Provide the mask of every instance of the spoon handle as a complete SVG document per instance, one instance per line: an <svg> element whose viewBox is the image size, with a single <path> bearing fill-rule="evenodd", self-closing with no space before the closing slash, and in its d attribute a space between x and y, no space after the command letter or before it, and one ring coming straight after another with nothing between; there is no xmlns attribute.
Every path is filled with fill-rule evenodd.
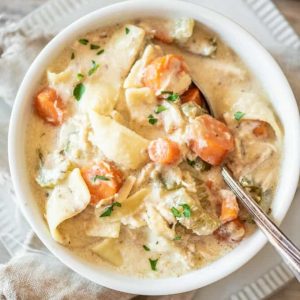
<svg viewBox="0 0 300 300"><path fill-rule="evenodd" d="M241 202L247 209L253 217L255 221L258 226L263 232L267 237L269 241L275 248L289 267L299 282L300 282L300 251L284 234L252 198L243 188L233 177L232 174L227 167L223 166L221 172L224 180Z"/></svg>

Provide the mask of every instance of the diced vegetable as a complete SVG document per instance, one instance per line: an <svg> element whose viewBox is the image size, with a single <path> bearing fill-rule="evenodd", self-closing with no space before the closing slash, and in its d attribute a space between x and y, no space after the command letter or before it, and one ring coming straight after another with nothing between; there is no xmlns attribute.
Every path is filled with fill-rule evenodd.
<svg viewBox="0 0 300 300"><path fill-rule="evenodd" d="M91 199L90 204L95 205L103 199L110 197L114 195L118 192L121 187L123 181L123 177L121 171L117 169L117 167L111 163L101 161L97 164L89 167L85 167L81 169L81 173L86 183L91 194Z"/></svg>
<svg viewBox="0 0 300 300"><path fill-rule="evenodd" d="M183 92L187 90L191 82L191 78L188 73L186 64L181 56L172 54L168 54L168 55L157 58L147 65L144 71L142 80L144 85L152 89L158 95L160 95L162 91L171 91L174 93L182 94Z"/></svg>
<svg viewBox="0 0 300 300"><path fill-rule="evenodd" d="M180 156L180 149L177 143L172 141L168 139L164 139L160 138L149 143L148 150L149 156L152 161L161 163L166 164L171 164L179 160Z"/></svg>
<svg viewBox="0 0 300 300"><path fill-rule="evenodd" d="M203 114L207 114L208 113L206 109L200 106L194 102L190 101L181 105L181 109L185 116L189 117L190 118L195 118Z"/></svg>
<svg viewBox="0 0 300 300"><path fill-rule="evenodd" d="M187 138L190 148L202 159L212 165L220 165L223 161L228 153L234 149L234 141L232 136L227 126L223 123L219 121L208 115L203 115L198 117L188 126L187 131Z"/></svg>
<svg viewBox="0 0 300 300"><path fill-rule="evenodd" d="M167 20L164 21L151 19L143 21L139 25L144 28L147 33L151 35L156 39L168 44L174 42L180 43L184 43L192 36L195 22L190 18L186 18L182 17L177 19Z"/></svg>
<svg viewBox="0 0 300 300"><path fill-rule="evenodd" d="M215 231L215 234L220 240L234 242L238 242L242 240L245 234L245 227L243 223L237 219L235 220L234 220L224 224L219 228Z"/></svg>
<svg viewBox="0 0 300 300"><path fill-rule="evenodd" d="M264 121L260 120L254 120L247 119L243 120L243 123L247 123L251 128L252 129L252 133L258 138L262 138L265 139L274 137L275 135L273 128L270 125L270 124Z"/></svg>
<svg viewBox="0 0 300 300"><path fill-rule="evenodd" d="M34 104L36 111L40 117L50 124L57 126L62 124L64 119L65 112L65 108L62 100L54 89L49 87L46 87L38 93L35 99Z"/></svg>
<svg viewBox="0 0 300 300"><path fill-rule="evenodd" d="M255 184L250 180L244 177L240 180L241 185L242 185L245 189L252 197L257 203L259 203L261 202L263 197L262 188L259 186Z"/></svg>
<svg viewBox="0 0 300 300"><path fill-rule="evenodd" d="M188 229L192 230L195 234L200 235L207 235L211 234L220 226L220 222L218 218L206 212L201 206L200 202L189 195L183 187L175 191L166 192L158 206L160 213L165 216L164 210L167 209L168 214L175 219L182 225Z"/></svg>
<svg viewBox="0 0 300 300"><path fill-rule="evenodd" d="M198 88L194 86L191 86L186 92L181 95L181 102L184 103L190 102L190 101L195 103L199 105L199 106L203 106L204 104L204 100Z"/></svg>
<svg viewBox="0 0 300 300"><path fill-rule="evenodd" d="M222 202L220 219L222 223L226 223L233 220L237 219L239 211L239 207L235 196L231 191L227 190L220 190L220 195L222 199Z"/></svg>

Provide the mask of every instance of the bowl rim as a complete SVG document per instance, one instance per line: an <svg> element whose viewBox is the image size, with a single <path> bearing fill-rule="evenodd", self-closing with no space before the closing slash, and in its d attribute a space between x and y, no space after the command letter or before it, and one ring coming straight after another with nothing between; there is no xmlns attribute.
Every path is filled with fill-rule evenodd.
<svg viewBox="0 0 300 300"><path fill-rule="evenodd" d="M144 0L135 1L131 0L114 4L101 8L78 19L55 36L40 53L31 65L22 82L17 94L10 121L8 143L9 165L18 205L36 234L52 253L66 265L81 275L103 286L124 292L145 295L162 295L180 293L202 287L221 279L238 269L253 257L265 245L267 241L262 232L257 231L243 242L243 253L237 252L241 245L216 261L205 267L178 277L155 279L144 279L131 277L111 272L91 270L91 266L82 262L63 247L54 242L41 227L41 223L35 218L33 212L24 196L28 191L25 186L20 175L24 170L24 161L22 166L19 147L20 141L18 131L21 127L18 121L23 120L22 114L28 101L23 101L26 89L32 85L31 80L32 76L41 74L40 66L44 64L53 49L58 49L59 43L74 40L75 31L91 31L91 24L96 22L98 18L106 18L120 12L135 12L142 9L150 11L158 9L177 13L181 11L190 16L193 9L199 16L214 20L233 30L241 37L253 46L282 81L282 86L288 99L289 110L292 114L291 119L295 119L294 126L295 147L291 153L295 154L300 147L300 128L298 110L295 99L288 82L276 62L257 40L248 33L239 25L221 14L198 5L182 1L172 0L154 0L150 1ZM292 201L296 189L299 176L300 156L294 158L294 164L290 166L292 175L286 193L287 200L284 210L276 215L276 220L279 224L284 217ZM222 265L222 269L218 271L217 267Z"/></svg>

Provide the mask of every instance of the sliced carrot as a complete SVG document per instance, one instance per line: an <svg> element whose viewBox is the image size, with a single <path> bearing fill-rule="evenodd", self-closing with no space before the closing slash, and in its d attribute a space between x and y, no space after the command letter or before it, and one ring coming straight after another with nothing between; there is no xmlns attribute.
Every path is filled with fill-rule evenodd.
<svg viewBox="0 0 300 300"><path fill-rule="evenodd" d="M227 126L223 123L215 119L209 115L201 115L188 127L187 136L190 148L203 160L207 162L212 165L220 165L223 161L229 152L234 149L234 141L232 136Z"/></svg>
<svg viewBox="0 0 300 300"><path fill-rule="evenodd" d="M238 219L234 220L226 223L220 226L214 233L216 237L220 240L230 242L238 242L242 240L245 235L245 227L243 223Z"/></svg>
<svg viewBox="0 0 300 300"><path fill-rule="evenodd" d="M166 164L171 164L179 160L180 156L180 149L177 143L168 139L164 139L160 138L151 142L148 147L148 150L149 156L152 161L161 163Z"/></svg>
<svg viewBox="0 0 300 300"><path fill-rule="evenodd" d="M56 126L61 125L64 119L65 112L65 108L62 100L54 89L49 87L46 87L38 93L35 99L34 103L36 111L40 117L49 123Z"/></svg>
<svg viewBox="0 0 300 300"><path fill-rule="evenodd" d="M211 180L207 180L205 183L207 187L211 190L213 187L213 181Z"/></svg>
<svg viewBox="0 0 300 300"><path fill-rule="evenodd" d="M220 219L223 224L233 220L237 219L239 211L239 207L235 196L231 191L227 190L221 190L220 192L222 200L221 211Z"/></svg>
<svg viewBox="0 0 300 300"><path fill-rule="evenodd" d="M118 192L122 185L123 181L123 177L121 172L114 164L103 161L101 161L97 164L92 166L82 168L81 173L87 185L91 195L91 199L90 204L95 205L103 199L110 197L114 195Z"/></svg>
<svg viewBox="0 0 300 300"><path fill-rule="evenodd" d="M204 104L204 100L198 88L191 86L186 92L182 94L180 98L182 103L191 102L193 102L201 106L205 105Z"/></svg>
<svg viewBox="0 0 300 300"><path fill-rule="evenodd" d="M154 60L148 65L146 67L143 74L142 80L144 85L150 88L156 92L160 92L166 84L172 80L176 80L176 79L182 72L186 72L187 68L183 59L180 55L169 54L165 56L159 57Z"/></svg>
<svg viewBox="0 0 300 300"><path fill-rule="evenodd" d="M259 120L256 121L257 124L253 130L253 134L257 137L263 138L267 138L271 137L274 133L272 130L271 126L267 122Z"/></svg>
<svg viewBox="0 0 300 300"><path fill-rule="evenodd" d="M242 128L247 130L252 133L258 138L266 139L275 137L275 133L273 129L270 125L270 124L264 121L260 120L247 119L243 119L242 121L241 119L240 125Z"/></svg>

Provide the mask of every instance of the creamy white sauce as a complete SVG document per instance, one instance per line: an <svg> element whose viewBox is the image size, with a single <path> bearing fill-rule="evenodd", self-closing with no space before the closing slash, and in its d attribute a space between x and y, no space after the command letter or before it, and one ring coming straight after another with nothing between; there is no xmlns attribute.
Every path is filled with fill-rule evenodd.
<svg viewBox="0 0 300 300"><path fill-rule="evenodd" d="M281 138L266 142L262 140L251 144L248 136L244 137L232 117L232 107L238 99L232 95L248 93L255 94L262 109L271 107L265 94L260 85L233 51L215 34L202 25L196 24L194 31L197 39L205 41L209 38L217 38L217 49L211 58L189 53L178 45L169 45L156 41L152 43L161 46L165 54L173 53L182 55L187 63L192 79L199 85L212 104L216 116L225 120L239 143L243 143L242 147L249 149L246 156L249 161L248 165L240 148L233 154L228 159L238 177L248 176L262 186L266 199L262 206L268 208L276 186L277 176L280 165ZM138 213L127 220L128 224L142 224L133 229L122 224L118 241L123 259L123 264L117 267L106 261L91 251L91 247L104 238L86 236L86 227L90 220L95 217L94 207L88 206L83 212L63 222L58 228L62 235L68 239L67 247L91 263L126 274L141 277L156 277L179 276L193 269L199 268L215 260L224 255L238 244L219 240L212 234L205 236L198 236L181 228L177 229L182 238L178 240L167 240L159 236L155 236L143 222L142 217ZM98 50L91 50L88 46L76 42L66 49L49 68L53 73L63 72L69 64L67 80L61 79L55 86L59 95L68 106L69 116L75 116L79 112L83 102L77 104L72 95L77 73L87 74L91 66L91 61L97 58L97 63L101 64L99 76L105 76L105 82L124 80L127 73L115 73L114 57L106 53L98 57L94 55ZM45 215L45 204L51 189L42 189L35 180L39 166L38 150L44 157L49 153L59 149L59 127L54 127L44 122L32 111L27 133L27 148L26 146L28 172L37 201L41 209L41 214ZM172 133L172 123L169 135L162 130L164 123L163 112L158 116L158 126L154 128L147 123L147 117L144 125L129 119L130 115L127 108L123 89L121 87L114 117L120 120L132 130L149 140L167 135L180 144L182 153L188 152L183 143L184 127ZM103 154L94 147L92 130L88 124L84 135L74 139L74 143L80 139L85 140L86 146L77 153L78 157L74 160L79 168L103 158ZM92 44L101 45L101 49L106 47L112 35L119 26L100 29L85 36ZM125 177L129 174L137 177L137 183L134 188L136 190L145 185L156 176L153 168L150 164L141 173L141 169L131 171L122 169ZM226 188L217 167L199 175L203 180L211 180L219 189ZM215 215L218 205L218 197L211 192L211 206L206 209ZM246 236L252 233L255 227L249 222L245 222ZM257 149L264 153L269 146L271 153L265 157L257 157ZM157 271L151 270L148 259L157 260ZM253 166L252 160L261 160L259 166ZM48 84L45 77L41 83L42 87ZM75 53L75 59L70 61L71 53ZM98 78L88 78L88 82L92 82ZM144 245L148 246L151 251L145 251ZM176 176L171 173L168 177L172 179ZM162 215L168 218L168 214L161 211ZM123 53L112 53L116 56ZM157 172L163 172L158 167ZM127 24L139 23L135 21ZM175 121L179 121L176 114ZM193 186L190 182L186 186ZM279 129L281 124L276 123ZM203 207L207 204L204 200ZM108 67L109 71L105 72Z"/></svg>

